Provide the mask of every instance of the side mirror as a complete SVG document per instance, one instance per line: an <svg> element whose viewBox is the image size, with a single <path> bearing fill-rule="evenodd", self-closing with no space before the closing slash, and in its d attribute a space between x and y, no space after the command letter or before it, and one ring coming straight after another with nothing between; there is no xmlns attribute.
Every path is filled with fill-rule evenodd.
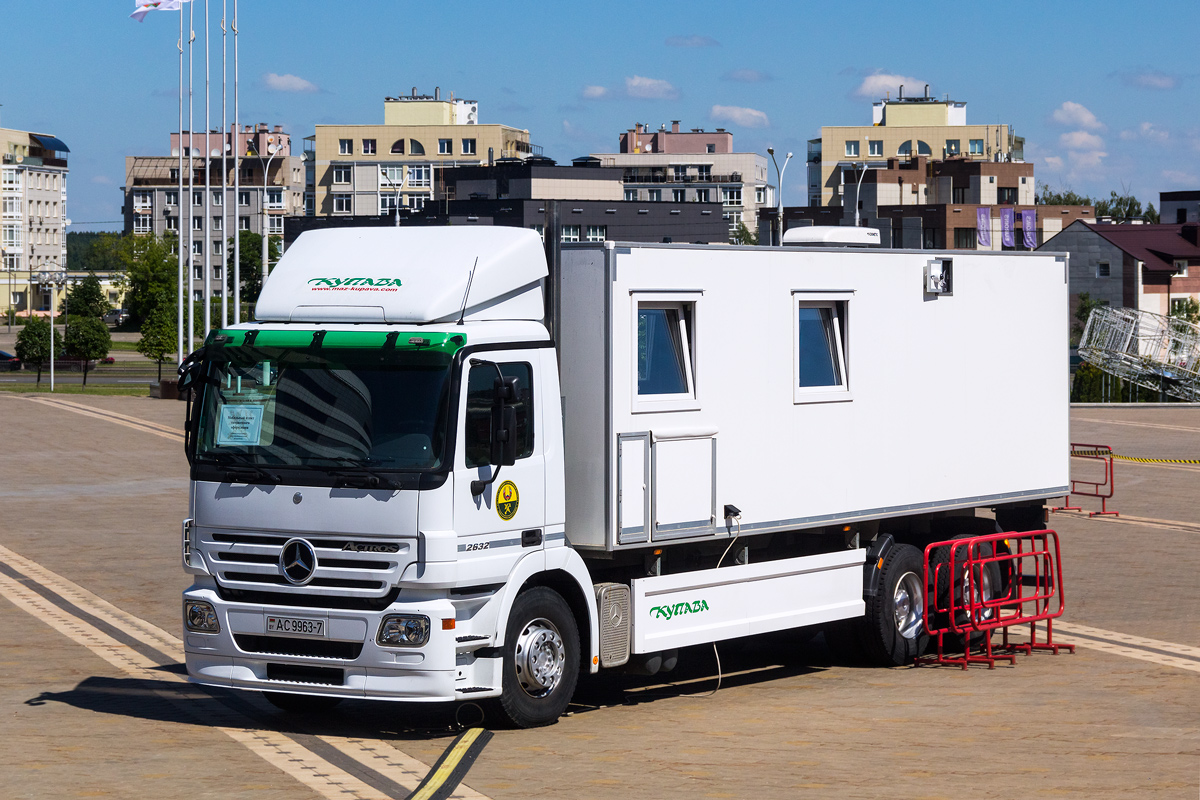
<svg viewBox="0 0 1200 800"><path fill-rule="evenodd" d="M192 385L196 380L202 374L204 367L203 357L205 348L201 348L186 357L184 361L178 368L178 390L182 392Z"/></svg>
<svg viewBox="0 0 1200 800"><path fill-rule="evenodd" d="M511 466L515 464L517 452L516 417L516 410L511 404L517 401L517 377L496 377L494 384L494 397L491 412L491 422L490 463L497 466Z"/></svg>

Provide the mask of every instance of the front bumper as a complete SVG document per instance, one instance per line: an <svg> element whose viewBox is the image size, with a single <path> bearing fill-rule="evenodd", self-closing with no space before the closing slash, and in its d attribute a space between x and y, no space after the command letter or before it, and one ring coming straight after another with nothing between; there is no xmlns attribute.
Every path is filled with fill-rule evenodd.
<svg viewBox="0 0 1200 800"><path fill-rule="evenodd" d="M187 673L192 681L208 685L255 690L365 698L434 702L461 699L461 689L472 686L474 654L460 654L455 630L443 630L442 619L455 619L457 609L449 599L441 598L393 603L387 610L373 611L267 605L224 601L213 588L195 587L184 592L184 600L204 600L215 608L221 629L215 635L184 630ZM375 642L383 616L396 613L423 614L431 620L430 640L422 647L382 647ZM328 640L267 635L266 620L268 615L327 619ZM361 644L361 651L351 657L304 654L326 647L321 642L352 651ZM476 692L472 697L487 696L492 692Z"/></svg>

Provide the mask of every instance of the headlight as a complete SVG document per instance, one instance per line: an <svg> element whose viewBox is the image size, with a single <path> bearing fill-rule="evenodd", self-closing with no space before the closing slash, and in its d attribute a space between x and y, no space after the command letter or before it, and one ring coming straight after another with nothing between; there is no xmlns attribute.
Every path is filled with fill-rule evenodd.
<svg viewBox="0 0 1200 800"><path fill-rule="evenodd" d="M216 633L220 631L218 618L212 605L204 601L184 600L184 620L186 629L193 632Z"/></svg>
<svg viewBox="0 0 1200 800"><path fill-rule="evenodd" d="M420 646L426 644L429 638L430 626L430 621L428 617L421 615L390 615L383 618L377 638L378 644L385 646Z"/></svg>

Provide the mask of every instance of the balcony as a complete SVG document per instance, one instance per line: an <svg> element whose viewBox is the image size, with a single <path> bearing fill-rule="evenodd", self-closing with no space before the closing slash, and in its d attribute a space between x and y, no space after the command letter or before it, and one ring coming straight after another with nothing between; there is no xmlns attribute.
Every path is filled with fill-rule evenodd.
<svg viewBox="0 0 1200 800"><path fill-rule="evenodd" d="M736 172L731 174L691 175L677 176L672 174L660 173L654 173L644 174L640 173L630 174L625 174L622 179L623 183L681 184L706 184L729 183L740 183L744 180L741 174Z"/></svg>

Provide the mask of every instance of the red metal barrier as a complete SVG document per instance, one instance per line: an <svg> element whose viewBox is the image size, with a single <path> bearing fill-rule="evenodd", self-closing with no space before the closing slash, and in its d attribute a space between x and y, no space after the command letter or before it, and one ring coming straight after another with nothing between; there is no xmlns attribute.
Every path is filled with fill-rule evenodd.
<svg viewBox="0 0 1200 800"><path fill-rule="evenodd" d="M1114 490L1113 453L1109 446L1092 444L1071 443L1070 457L1098 461L1104 463L1104 479L1100 481L1071 480L1068 495L1064 497L1064 506L1051 508L1051 512L1066 510L1082 511L1080 507L1070 506L1070 495L1096 497L1102 500L1102 511L1088 513L1090 518L1099 515L1119 516L1119 511L1108 512L1106 506L1106 500L1112 498Z"/></svg>
<svg viewBox="0 0 1200 800"><path fill-rule="evenodd" d="M925 604L923 614L925 628L937 641L937 654L919 657L917 663L960 666L964 669L979 662L994 670L996 659L1007 659L1015 665L1017 652L1075 650L1073 645L1053 643L1052 620L1064 612L1064 600L1058 538L1053 530L995 534L931 543L924 551ZM1029 643L1009 642L1009 628L1025 624L1030 626ZM946 654L946 637L960 637L965 644L962 656ZM996 629L1003 629L1003 643L994 648L990 636ZM1046 641L1038 643L1036 624L1045 621ZM979 653L972 653L972 639L979 639Z"/></svg>

